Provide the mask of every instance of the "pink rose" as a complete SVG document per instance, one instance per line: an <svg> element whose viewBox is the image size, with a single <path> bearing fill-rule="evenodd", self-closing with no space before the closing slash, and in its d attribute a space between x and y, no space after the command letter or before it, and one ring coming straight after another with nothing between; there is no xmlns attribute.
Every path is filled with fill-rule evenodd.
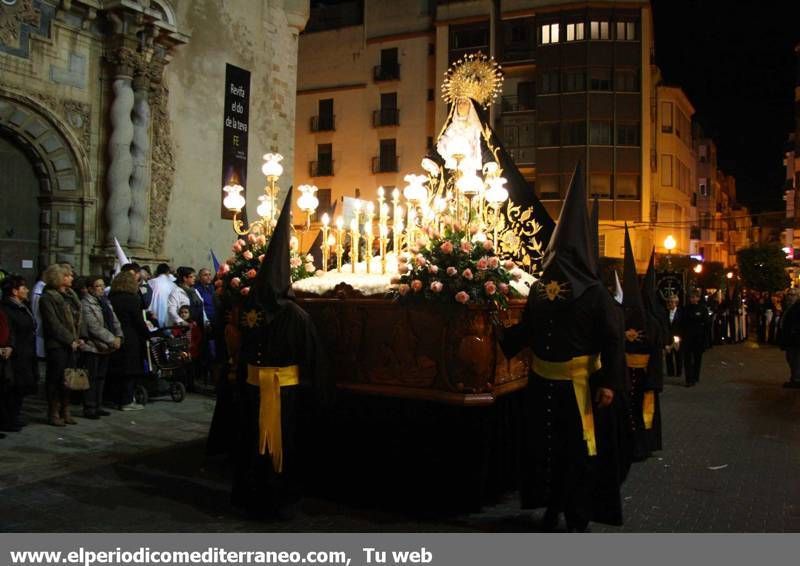
<svg viewBox="0 0 800 566"><path fill-rule="evenodd" d="M232 252L235 253L239 253L242 251L242 247L239 243L238 241L232 245Z"/></svg>
<svg viewBox="0 0 800 566"><path fill-rule="evenodd" d="M417 279L414 279L411 284L411 288L414 292L418 292L422 289L423 285L421 281Z"/></svg>
<svg viewBox="0 0 800 566"><path fill-rule="evenodd" d="M430 286L430 290L434 292L435 293L439 293L441 292L443 288L443 284L439 281L433 281Z"/></svg>
<svg viewBox="0 0 800 566"><path fill-rule="evenodd" d="M259 263L263 263L265 256L265 254L262 254L258 256L258 259Z"/></svg>
<svg viewBox="0 0 800 566"><path fill-rule="evenodd" d="M486 294L490 296L495 294L497 289L495 283L492 281L487 281L484 285L485 290Z"/></svg>
<svg viewBox="0 0 800 566"><path fill-rule="evenodd" d="M451 277L455 277L457 274L458 273L456 268L452 266L447 268L447 275Z"/></svg>
<svg viewBox="0 0 800 566"><path fill-rule="evenodd" d="M464 291L460 291L455 295L455 299L458 303L465 304L469 301L469 295Z"/></svg>
<svg viewBox="0 0 800 566"><path fill-rule="evenodd" d="M246 242L242 239L238 239L236 243L241 247L243 248L246 246Z"/></svg>
<svg viewBox="0 0 800 566"><path fill-rule="evenodd" d="M405 274L409 272L409 268L407 264L408 263L401 263L398 267L398 271L401 275Z"/></svg>
<svg viewBox="0 0 800 566"><path fill-rule="evenodd" d="M257 240L257 236L255 234L251 233L247 236L247 241L251 244L255 244Z"/></svg>
<svg viewBox="0 0 800 566"><path fill-rule="evenodd" d="M491 251L493 248L494 247L492 241L488 240L485 240L483 243L483 249L487 251Z"/></svg>
<svg viewBox="0 0 800 566"><path fill-rule="evenodd" d="M504 295L507 295L509 292L509 285L505 283L501 283L499 284L499 288L500 292Z"/></svg>
<svg viewBox="0 0 800 566"><path fill-rule="evenodd" d="M245 259L249 261L253 259L253 254L250 250L246 250L245 252L244 250L243 256Z"/></svg>
<svg viewBox="0 0 800 566"><path fill-rule="evenodd" d="M404 264L408 262L408 257L404 255L400 255L399 259L399 263Z"/></svg>
<svg viewBox="0 0 800 566"><path fill-rule="evenodd" d="M466 279L468 280L472 280L473 279L473 275L470 269L468 268L462 272L462 276Z"/></svg>
<svg viewBox="0 0 800 566"><path fill-rule="evenodd" d="M476 266L478 270L483 271L487 269L488 267L488 263L487 258L483 257L482 257L477 261Z"/></svg>
<svg viewBox="0 0 800 566"><path fill-rule="evenodd" d="M466 240L461 242L460 248L462 252L466 253L470 253L471 252L473 248L472 243Z"/></svg>
<svg viewBox="0 0 800 566"><path fill-rule="evenodd" d="M234 277L231 281L230 283L231 287L235 289L240 287L241 281L242 280L238 277Z"/></svg>
<svg viewBox="0 0 800 566"><path fill-rule="evenodd" d="M307 273L309 273L313 274L316 270L315 265L311 262L309 262L305 264L305 269Z"/></svg>
<svg viewBox="0 0 800 566"><path fill-rule="evenodd" d="M247 279L253 279L257 276L257 272L255 269L251 269L246 272Z"/></svg>
<svg viewBox="0 0 800 566"><path fill-rule="evenodd" d="M266 245L267 239L266 241L266 236L262 234L257 237L257 244L261 246L262 246Z"/></svg>
<svg viewBox="0 0 800 566"><path fill-rule="evenodd" d="M400 284L398 288L398 291L401 296L405 296L409 291L410 289L409 285L405 284Z"/></svg>
<svg viewBox="0 0 800 566"><path fill-rule="evenodd" d="M493 269L493 270L498 268L500 264L500 261L498 257L494 256L488 258L488 263L489 269Z"/></svg>
<svg viewBox="0 0 800 566"><path fill-rule="evenodd" d="M504 263L504 268L509 271L515 268L516 264L511 260L506 260Z"/></svg>
<svg viewBox="0 0 800 566"><path fill-rule="evenodd" d="M442 253L447 254L451 254L453 251L453 246L451 242L449 241L445 241L445 242L441 244L440 249Z"/></svg>
<svg viewBox="0 0 800 566"><path fill-rule="evenodd" d="M220 266L219 271L223 275L228 273L230 270L230 265L226 262Z"/></svg>
<svg viewBox="0 0 800 566"><path fill-rule="evenodd" d="M290 262L290 267L294 269L299 268L302 263L301 259L300 258L295 256L296 257L291 257Z"/></svg>
<svg viewBox="0 0 800 566"><path fill-rule="evenodd" d="M250 287L245 287L240 290L241 295L246 296L248 295L250 291Z"/></svg>
<svg viewBox="0 0 800 566"><path fill-rule="evenodd" d="M429 264L428 267L429 272L432 274L437 274L439 269L437 265L433 264Z"/></svg>
<svg viewBox="0 0 800 566"><path fill-rule="evenodd" d="M236 263L236 259L235 257L231 257L226 260L226 264L230 265L234 265Z"/></svg>
<svg viewBox="0 0 800 566"><path fill-rule="evenodd" d="M425 266L427 262L425 258L421 255L417 255L416 258L416 262L418 266L423 267Z"/></svg>
<svg viewBox="0 0 800 566"><path fill-rule="evenodd" d="M478 226L474 224L470 224L469 227L469 231L471 235L475 235L478 231Z"/></svg>

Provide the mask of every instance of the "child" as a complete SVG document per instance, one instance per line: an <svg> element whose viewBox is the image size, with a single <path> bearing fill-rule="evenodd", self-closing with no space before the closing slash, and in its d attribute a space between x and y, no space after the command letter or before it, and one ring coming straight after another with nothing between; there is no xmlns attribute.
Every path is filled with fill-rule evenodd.
<svg viewBox="0 0 800 566"><path fill-rule="evenodd" d="M178 310L178 315L187 325L183 327L175 327L173 330L173 336L186 336L188 339L189 349L185 359L189 363L187 369L187 390L193 391L194 378L197 370L197 364L201 361L202 345L202 333L197 322L192 320L189 307L187 306L181 306Z"/></svg>

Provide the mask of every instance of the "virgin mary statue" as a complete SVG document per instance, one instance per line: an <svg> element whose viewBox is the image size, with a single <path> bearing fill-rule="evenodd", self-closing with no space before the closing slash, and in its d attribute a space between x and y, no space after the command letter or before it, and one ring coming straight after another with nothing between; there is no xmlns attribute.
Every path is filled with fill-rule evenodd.
<svg viewBox="0 0 800 566"><path fill-rule="evenodd" d="M422 165L430 175L438 175L444 181L458 169L461 174L481 173L505 178L508 198L499 210L499 225L498 252L502 257L512 259L532 273L539 272L541 259L555 225L548 213L520 172L490 125L488 118L488 108L501 90L503 77L496 62L480 53L467 56L450 66L442 85L443 97L450 107L449 114L432 150Z"/></svg>

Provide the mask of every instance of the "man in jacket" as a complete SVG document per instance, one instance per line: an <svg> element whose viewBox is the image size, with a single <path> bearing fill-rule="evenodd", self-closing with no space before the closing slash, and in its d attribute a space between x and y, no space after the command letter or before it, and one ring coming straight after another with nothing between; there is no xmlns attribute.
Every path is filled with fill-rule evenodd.
<svg viewBox="0 0 800 566"><path fill-rule="evenodd" d="M689 304L683 310L683 314L679 329L680 340L684 358L685 382L687 387L692 387L699 382L702 357L706 347L706 335L710 321L708 310L704 305L700 304L700 293L699 289L693 289L689 295Z"/></svg>
<svg viewBox="0 0 800 566"><path fill-rule="evenodd" d="M674 337L678 336L678 330L682 317L682 309L679 308L679 300L677 295L671 295L667 301L667 313L669 324L669 335L673 342L665 348L666 367L668 376L675 376L679 377L682 373L682 354L680 349L681 345L680 340L674 340Z"/></svg>

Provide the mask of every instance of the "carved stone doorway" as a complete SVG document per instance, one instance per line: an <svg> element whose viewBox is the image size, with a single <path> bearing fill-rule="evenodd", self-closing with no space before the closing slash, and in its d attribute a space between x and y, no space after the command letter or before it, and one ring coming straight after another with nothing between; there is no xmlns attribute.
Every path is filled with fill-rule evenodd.
<svg viewBox="0 0 800 566"><path fill-rule="evenodd" d="M16 146L0 131L0 199L0 268L6 271L24 275L32 285L40 262L40 233L39 222L40 212L38 200L40 182L33 165L22 150Z"/></svg>

